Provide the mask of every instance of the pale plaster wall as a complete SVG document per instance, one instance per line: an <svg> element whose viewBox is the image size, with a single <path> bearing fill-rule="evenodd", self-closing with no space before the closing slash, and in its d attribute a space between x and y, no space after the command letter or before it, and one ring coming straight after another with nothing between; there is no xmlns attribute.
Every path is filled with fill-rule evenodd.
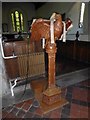
<svg viewBox="0 0 90 120"><path fill-rule="evenodd" d="M77 31L78 30L79 30L81 34L80 33L80 38L78 38L82 41L89 41L88 36L88 10L89 6L88 8L88 3L85 3L86 5L84 17L84 24L83 29L79 29L78 27L79 21L80 8L81 2L50 2L52 3L47 3L43 6L38 9L37 12L36 11L38 17L49 18L53 12L57 12L61 13L61 14L65 12L67 17L70 17L73 23L73 28L70 30L69 31L67 34L67 40L75 40L75 35Z"/></svg>
<svg viewBox="0 0 90 120"><path fill-rule="evenodd" d="M46 4L39 8L36 12L37 16L40 17L46 18L50 18L50 16L51 16L53 12L57 12L62 14L63 13L65 12L66 14L68 11L74 3L70 2L69 4L66 2L47 2Z"/></svg>

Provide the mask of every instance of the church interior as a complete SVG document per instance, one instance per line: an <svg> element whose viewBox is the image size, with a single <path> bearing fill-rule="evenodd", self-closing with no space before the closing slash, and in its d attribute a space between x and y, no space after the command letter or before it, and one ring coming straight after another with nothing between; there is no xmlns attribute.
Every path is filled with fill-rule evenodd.
<svg viewBox="0 0 90 120"><path fill-rule="evenodd" d="M89 96L90 86L90 77L89 73L90 65L90 38L89 33L90 29L89 18L90 17L89 12L90 2L31 2L28 0L28 2L0 2L0 15L2 16L2 20L0 20L2 24L0 30L0 82L1 80L0 89L1 87L0 94L0 100L1 104L0 109L2 111L0 114L2 120L7 119L18 119L20 118L25 119L30 118L34 119L41 118L39 119L51 118L60 119L67 118L65 119L71 118L70 119L74 118L79 119L83 118L87 119L89 118L90 100Z"/></svg>

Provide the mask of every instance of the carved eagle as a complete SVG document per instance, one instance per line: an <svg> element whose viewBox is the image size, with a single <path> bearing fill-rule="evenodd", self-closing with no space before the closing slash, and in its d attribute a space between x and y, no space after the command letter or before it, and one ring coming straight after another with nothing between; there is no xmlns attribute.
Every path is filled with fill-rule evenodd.
<svg viewBox="0 0 90 120"><path fill-rule="evenodd" d="M50 40L50 20L40 18L35 20L34 20L31 26L30 33L31 31L31 35L30 40L33 41L39 41L43 38L47 39L45 40ZM60 14L53 13L55 17L54 28L54 34L55 40L57 40L61 38L63 34L64 25L63 24L62 18ZM71 29L72 23L72 22L68 17L65 21L66 27L66 32L70 27ZM52 14L51 18L53 16Z"/></svg>

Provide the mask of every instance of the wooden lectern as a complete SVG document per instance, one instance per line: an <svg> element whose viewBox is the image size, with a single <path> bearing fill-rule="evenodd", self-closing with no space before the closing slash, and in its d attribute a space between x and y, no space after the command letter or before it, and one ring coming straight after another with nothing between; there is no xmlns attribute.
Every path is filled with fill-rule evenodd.
<svg viewBox="0 0 90 120"><path fill-rule="evenodd" d="M44 114L48 112L58 108L68 103L69 102L65 99L61 97L61 90L59 86L58 88L55 84L55 60L57 49L55 41L55 37L57 37L55 33L55 27L54 29L55 25L54 23L55 17L55 15L52 15L51 19L50 17L50 24L47 24L48 27L49 25L49 29L48 34L50 31L50 37L49 35L48 40L47 37L48 36L46 33L46 37L44 40L43 38L45 44L45 40L46 39L47 41L46 40L45 49L48 55L48 86L46 90L42 93L42 98L39 100L40 104L41 108L42 106L43 112ZM60 21L59 20L60 24L60 25L58 23L57 25L60 29L60 26L61 24L62 25L62 23L61 18L59 19ZM35 36L34 36L34 40L35 38L36 37L36 39L40 39L38 38L37 38L38 36L40 37L38 32L37 31L35 34L36 36L36 33L37 33L37 37ZM65 29L64 30L63 26L61 26L60 32L60 36L62 33L62 27L63 29L64 31ZM44 32L46 28L48 31L48 28L45 27ZM32 35L33 37L32 33L31 39L33 38ZM33 32L33 27L32 26L32 30ZM44 25L42 22L42 26ZM40 25L39 27L41 27ZM43 29L42 27L41 29ZM45 35L45 31L44 34ZM58 33L57 35L59 35ZM47 30L46 32L47 33ZM42 35L43 37L43 34ZM64 35L63 36L64 38Z"/></svg>

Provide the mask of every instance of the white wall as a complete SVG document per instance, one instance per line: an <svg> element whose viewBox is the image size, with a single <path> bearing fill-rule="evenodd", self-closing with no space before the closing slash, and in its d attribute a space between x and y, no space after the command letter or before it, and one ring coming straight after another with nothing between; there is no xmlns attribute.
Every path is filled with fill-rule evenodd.
<svg viewBox="0 0 90 120"><path fill-rule="evenodd" d="M33 4L29 2L28 3L24 2L14 2L16 3L10 2L11 3L5 2L7 3L2 3L2 23L7 23L9 28L8 28L10 33L11 31L12 33L12 26L10 13L14 10L16 10L16 9L21 11L23 13L24 17L24 26L26 32L28 30L28 26L27 21L33 19L31 18L35 16L35 8Z"/></svg>
<svg viewBox="0 0 90 120"><path fill-rule="evenodd" d="M36 12L37 16L40 17L46 18L50 18L50 16L51 16L53 12L57 12L62 14L63 13L65 12L66 14L68 11L74 3L70 2L69 4L66 2L47 2L46 4L39 8Z"/></svg>
<svg viewBox="0 0 90 120"><path fill-rule="evenodd" d="M67 18L68 17L72 20L73 24L73 28L67 33L70 34L75 34L77 32L79 20L80 8L80 3L78 2L79 3L75 3L68 12L67 14Z"/></svg>
<svg viewBox="0 0 90 120"><path fill-rule="evenodd" d="M1 78L2 70L1 67L0 67L0 96L2 96L2 78ZM2 3L0 2L0 16L2 16ZM2 19L0 19L0 36L1 36L1 29L2 27L1 27ZM1 66L2 62L1 62L1 57L0 57L0 66ZM1 52L0 52L1 53ZM1 56L1 55L0 55ZM0 102L1 103L1 102Z"/></svg>
<svg viewBox="0 0 90 120"><path fill-rule="evenodd" d="M70 10L69 12L68 10L67 16L70 17L73 22L73 28L67 33L70 35L67 35L67 38L73 40L75 40L72 38L75 38L75 34L77 31L78 30L79 30L81 34L80 35L79 40L82 41L89 41L88 38L88 3L84 3L86 4L84 16L83 28L80 29L78 26L79 22L79 18L80 10L81 3L80 2L77 2L77 4L76 2Z"/></svg>
<svg viewBox="0 0 90 120"><path fill-rule="evenodd" d="M0 97L7 94L7 92L9 92L10 91L9 86L9 84L7 82L7 78L4 64L3 59L1 53L1 46L0 48ZM0 39L1 41L1 36Z"/></svg>
<svg viewBox="0 0 90 120"><path fill-rule="evenodd" d="M67 34L67 39L70 40L75 40L75 35L78 29L79 30L81 31L79 32L83 34L80 34L80 38L78 38L82 41L89 41L88 38L88 3L86 3L86 5L84 17L84 24L83 29L79 29L78 27L79 21L80 8L81 2L71 3L73 2L49 2L51 3L46 3L44 6L40 7L37 11L37 15L38 17L49 18L53 12L57 12L61 13L61 14L65 12L67 17L71 18L71 19L73 23L73 28L70 30L69 31Z"/></svg>
<svg viewBox="0 0 90 120"><path fill-rule="evenodd" d="M88 11L89 7L89 5L88 7L89 3L84 3L86 4L84 17L84 21L82 22L84 22L84 26L82 27L84 27L83 31L84 29L84 34L87 35L88 33L88 29L89 25L88 27L89 22L88 24L88 20L89 16L88 18L89 10Z"/></svg>
<svg viewBox="0 0 90 120"><path fill-rule="evenodd" d="M0 2L0 35L2 32L2 2Z"/></svg>

